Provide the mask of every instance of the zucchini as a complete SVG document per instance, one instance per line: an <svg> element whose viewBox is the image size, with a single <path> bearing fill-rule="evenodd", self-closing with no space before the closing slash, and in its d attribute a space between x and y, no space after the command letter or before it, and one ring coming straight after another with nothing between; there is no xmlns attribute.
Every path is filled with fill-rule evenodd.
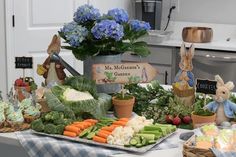
<svg viewBox="0 0 236 157"><path fill-rule="evenodd" d="M144 146L148 144L148 140L147 139L143 137L141 141L142 146Z"/></svg>
<svg viewBox="0 0 236 157"><path fill-rule="evenodd" d="M96 134L96 132L91 132L85 137L89 140L91 140Z"/></svg>
<svg viewBox="0 0 236 157"><path fill-rule="evenodd" d="M125 144L124 147L131 147L131 144Z"/></svg>
<svg viewBox="0 0 236 157"><path fill-rule="evenodd" d="M140 137L141 136L147 139L148 140L155 140L155 134L146 134L138 133L140 134L135 134Z"/></svg>
<svg viewBox="0 0 236 157"><path fill-rule="evenodd" d="M90 127L84 130L80 133L79 137L82 138L86 136L90 133L93 128L93 126Z"/></svg>
<svg viewBox="0 0 236 157"><path fill-rule="evenodd" d="M139 143L138 142L136 138L132 138L129 143L130 145L135 146Z"/></svg>
<svg viewBox="0 0 236 157"><path fill-rule="evenodd" d="M139 143L134 146L138 148L139 148L143 146L141 143Z"/></svg>
<svg viewBox="0 0 236 157"><path fill-rule="evenodd" d="M157 142L154 140L150 140L149 139L148 144L155 144Z"/></svg>

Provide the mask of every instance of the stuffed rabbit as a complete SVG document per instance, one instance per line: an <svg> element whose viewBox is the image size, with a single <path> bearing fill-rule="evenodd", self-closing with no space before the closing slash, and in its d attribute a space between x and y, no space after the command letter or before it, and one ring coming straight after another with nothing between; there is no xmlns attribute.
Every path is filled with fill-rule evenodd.
<svg viewBox="0 0 236 157"><path fill-rule="evenodd" d="M228 100L230 96L230 92L234 87L234 86L233 82L230 81L225 84L221 77L218 74L217 76L216 74L215 79L217 82L217 87L216 94L214 98L214 101L209 103L204 107L211 111L216 113L216 123L217 125L221 125L224 123L222 122L226 122L230 121L231 118L234 118L236 110L236 104Z"/></svg>
<svg viewBox="0 0 236 157"><path fill-rule="evenodd" d="M58 53L60 52L60 48L61 44L60 37L56 35L54 35L50 44L48 47L47 52L49 55L49 57L46 59L41 68L43 67L43 74L42 74L45 79L46 85L50 87L56 84L61 84L63 83L66 76L65 71L64 73L64 69L65 67L58 61L51 61L50 57L53 53Z"/></svg>
<svg viewBox="0 0 236 157"><path fill-rule="evenodd" d="M181 46L180 51L181 60L179 64L180 71L179 69L179 71L176 75L174 82L179 82L179 89L184 90L194 86L194 76L192 72L191 72L193 68L192 61L192 59L194 55L194 48L195 50L193 43L190 47L188 51L186 50L184 42Z"/></svg>

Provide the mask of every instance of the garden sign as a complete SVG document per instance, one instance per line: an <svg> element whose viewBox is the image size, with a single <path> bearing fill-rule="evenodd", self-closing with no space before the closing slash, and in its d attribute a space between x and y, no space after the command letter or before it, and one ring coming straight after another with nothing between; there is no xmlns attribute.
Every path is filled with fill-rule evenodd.
<svg viewBox="0 0 236 157"><path fill-rule="evenodd" d="M149 64L147 63L121 63L119 64L94 64L92 68L93 78L94 81L95 79L96 84L115 83L122 83L120 84L129 83L146 83L151 81L152 80L153 80L157 73L157 70Z"/></svg>
<svg viewBox="0 0 236 157"><path fill-rule="evenodd" d="M196 90L196 92L198 92L206 94L216 94L216 89L217 89L216 85L217 83L216 81L206 80L201 79L197 79Z"/></svg>

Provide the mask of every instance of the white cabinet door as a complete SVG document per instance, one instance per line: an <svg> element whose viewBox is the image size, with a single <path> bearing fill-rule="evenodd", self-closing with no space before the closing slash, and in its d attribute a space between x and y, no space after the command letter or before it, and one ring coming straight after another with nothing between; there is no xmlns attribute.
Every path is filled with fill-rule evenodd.
<svg viewBox="0 0 236 157"><path fill-rule="evenodd" d="M26 76L30 76L34 78L37 84L40 85L44 81L43 77L37 75L36 70L38 64L42 64L48 55L46 51L49 44L53 35L59 31L63 24L72 21L74 11L76 10L77 6L82 5L89 2L86 0L6 0L6 15L8 19L11 17L11 11L15 18L15 25L14 27L9 24L11 20L7 20L7 52L8 86L8 90L13 84L15 79L22 76L23 70L19 69L15 69L15 57L28 56L33 57L33 69L25 69ZM60 54L69 64L73 66L81 73L83 68L82 67L82 62L76 60L70 51L62 50Z"/></svg>

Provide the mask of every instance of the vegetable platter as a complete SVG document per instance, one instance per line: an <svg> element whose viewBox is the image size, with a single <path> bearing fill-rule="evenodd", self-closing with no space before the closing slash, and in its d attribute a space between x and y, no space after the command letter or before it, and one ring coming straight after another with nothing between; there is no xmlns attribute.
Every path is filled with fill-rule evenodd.
<svg viewBox="0 0 236 157"><path fill-rule="evenodd" d="M95 145L103 147L119 149L121 150L133 152L138 153L144 153L146 152L155 146L159 144L164 140L174 134L176 132L173 132L164 137L163 137L158 140L153 144L145 146L140 148L132 147L128 147L116 145L105 144L92 141L93 140L84 139L77 137L75 138L61 135L53 134L48 134L40 132L37 132L33 130L31 130L32 132L33 133L46 136L57 138L63 139L71 141L83 143L88 144Z"/></svg>
<svg viewBox="0 0 236 157"><path fill-rule="evenodd" d="M86 119L82 121L74 121L65 125L64 126L64 130L57 131L57 126L53 127L55 128L53 131L52 127L48 128L47 125L56 125L52 124L54 120L48 124L48 117L52 114L46 115L43 121L39 120L34 122L31 127L33 133L53 137L88 144L117 149L139 153L143 153L149 150L156 145L160 143L165 139L172 135L176 131L176 126L168 124L153 124L153 119L147 119L144 117L136 116L131 119L125 118L121 118L117 119L104 117L98 120L96 119Z"/></svg>

